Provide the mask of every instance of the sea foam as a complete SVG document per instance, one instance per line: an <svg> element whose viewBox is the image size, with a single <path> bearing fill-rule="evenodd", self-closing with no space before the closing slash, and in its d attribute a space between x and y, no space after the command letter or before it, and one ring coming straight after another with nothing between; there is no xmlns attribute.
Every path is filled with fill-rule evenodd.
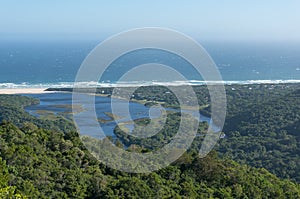
<svg viewBox="0 0 300 199"><path fill-rule="evenodd" d="M152 86L176 86L189 85L193 86L202 85L217 85L221 84L228 85L238 85L261 84L289 84L300 83L300 80L294 79L288 80L256 80L234 81L204 81L200 80L180 81L165 82L153 81L142 81L120 82L79 82L73 83L75 82L68 82L46 83L39 83L35 84L24 82L19 84L7 82L8 83L0 83L0 89L32 88L73 88L74 86L79 87L129 87Z"/></svg>

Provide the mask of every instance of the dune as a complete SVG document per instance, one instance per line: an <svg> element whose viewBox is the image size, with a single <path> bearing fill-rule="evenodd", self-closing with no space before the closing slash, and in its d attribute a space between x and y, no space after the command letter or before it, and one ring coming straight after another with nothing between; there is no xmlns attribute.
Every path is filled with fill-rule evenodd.
<svg viewBox="0 0 300 199"><path fill-rule="evenodd" d="M49 93L49 91L45 91L45 88L3 88L5 89L0 89L0 94L34 94L47 93L45 92Z"/></svg>

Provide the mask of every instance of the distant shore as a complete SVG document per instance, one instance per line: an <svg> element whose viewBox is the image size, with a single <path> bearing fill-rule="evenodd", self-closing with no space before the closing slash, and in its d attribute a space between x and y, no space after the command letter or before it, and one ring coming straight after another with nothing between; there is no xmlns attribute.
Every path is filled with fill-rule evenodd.
<svg viewBox="0 0 300 199"><path fill-rule="evenodd" d="M54 91L46 91L46 88L4 88L0 88L0 94L34 94L49 93Z"/></svg>
<svg viewBox="0 0 300 199"><path fill-rule="evenodd" d="M42 93L65 92L73 92L72 82L65 85L60 84L56 85L57 84L51 85L52 84L40 85L26 85L25 88L23 84L21 85L8 83L10 86L4 86L0 84L0 94L38 94ZM250 80L246 81L227 81L223 82L225 87L232 87L233 90L236 87L241 87L266 86L271 88L275 86L289 86L300 85L300 80ZM177 87L183 86L202 87L207 87L207 85L203 83L204 84L185 84L181 82L180 84L173 83L150 85L126 84L117 85L109 84L100 84L96 89L96 95L100 95L106 97L110 97L112 90L116 88L131 87L137 88L138 87L158 86ZM87 88L81 87L83 88L77 88L77 91L80 91L84 93L95 93L95 87L91 87L87 86ZM220 85L215 82L217 84L209 84L212 85ZM209 82L212 83L214 82ZM4 84L6 83L1 83Z"/></svg>

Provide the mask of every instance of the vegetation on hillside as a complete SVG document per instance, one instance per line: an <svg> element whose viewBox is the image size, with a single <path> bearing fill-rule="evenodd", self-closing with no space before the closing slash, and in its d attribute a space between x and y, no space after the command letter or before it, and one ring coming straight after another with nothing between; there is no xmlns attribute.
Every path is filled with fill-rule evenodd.
<svg viewBox="0 0 300 199"><path fill-rule="evenodd" d="M64 133L38 128L33 123L27 123L23 128L19 128L11 123L7 122L0 125L0 133L1 169L0 174L6 176L1 178L1 190L11 186L16 187L17 192L29 198L141 198L263 198L274 198L278 197L295 198L300 197L300 189L299 185L286 180L281 180L264 169L257 169L238 164L228 159L223 160L218 158L214 151L202 160L195 152L186 153L175 163L162 170L148 174L130 174L114 170L106 167L94 159L84 147L76 133Z"/></svg>
<svg viewBox="0 0 300 199"><path fill-rule="evenodd" d="M24 106L38 103L38 101L27 97L7 95L0 95L0 118L3 122L0 126L0 197L5 198L139 198L300 198L300 170L299 143L300 95L299 85L295 84L277 85L231 85L226 87L228 102L228 116L226 120L224 130L226 136L209 155L202 159L198 155L198 149L207 128L207 123L201 123L198 130L198 135L194 141L191 148L175 162L166 168L147 174L131 174L115 170L107 167L94 158L82 143L71 122L60 116L55 119L39 118L34 117L24 111ZM116 128L115 132L119 139L114 141L115 145L123 148L123 144L127 145L127 150L143 153L159 148L170 140L174 134L178 125L179 113L168 114L168 122L164 129L156 135L146 139L137 139L127 134L121 128ZM210 102L204 87L195 87L202 100L202 105ZM148 119L140 119L136 124L148 124ZM139 96L142 100L147 99L142 88ZM202 110L209 114L210 106ZM169 106L176 106L171 100Z"/></svg>

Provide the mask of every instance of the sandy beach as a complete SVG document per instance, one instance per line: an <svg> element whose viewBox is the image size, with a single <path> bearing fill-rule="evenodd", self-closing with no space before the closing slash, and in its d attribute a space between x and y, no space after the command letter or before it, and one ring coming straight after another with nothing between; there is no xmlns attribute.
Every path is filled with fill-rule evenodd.
<svg viewBox="0 0 300 199"><path fill-rule="evenodd" d="M47 88L8 88L10 89L4 88L6 89L0 89L0 94L36 94L45 93L49 93L49 92L44 90Z"/></svg>

